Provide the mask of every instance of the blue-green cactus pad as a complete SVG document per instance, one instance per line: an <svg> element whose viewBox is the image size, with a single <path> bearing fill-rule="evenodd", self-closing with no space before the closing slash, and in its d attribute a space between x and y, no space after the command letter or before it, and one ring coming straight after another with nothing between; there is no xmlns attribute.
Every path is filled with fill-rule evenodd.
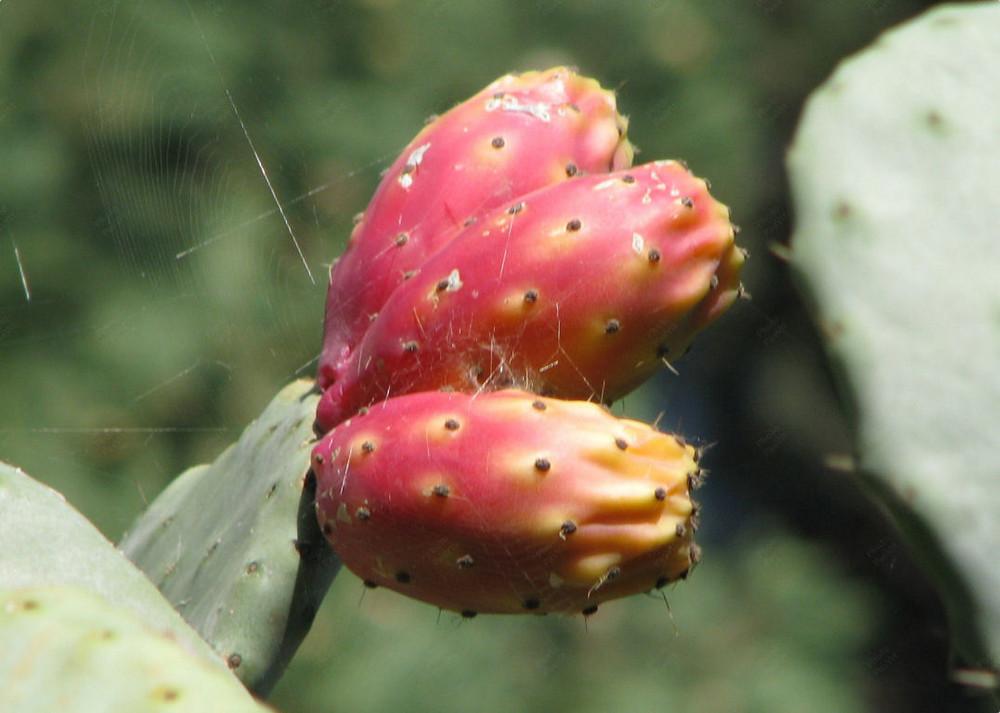
<svg viewBox="0 0 1000 713"><path fill-rule="evenodd" d="M855 428L858 468L904 531L943 594L958 646L967 666L996 671L1000 657L1000 251L1000 2L940 6L878 39L871 47L843 63L807 104L788 159L796 216L791 262L812 307L847 396ZM990 674L984 671L978 680L990 685Z"/></svg>
<svg viewBox="0 0 1000 713"><path fill-rule="evenodd" d="M91 590L69 585L20 589L0 588L0 710L4 713L34 713L62 711L85 713L199 713L203 712L262 713L266 711L226 669L192 653L171 636L151 628L126 608L110 604L107 599Z"/></svg>
<svg viewBox="0 0 1000 713"><path fill-rule="evenodd" d="M307 470L314 438L312 427L318 395L311 382L301 380L283 389L254 423L212 464L187 470L159 496L133 526L120 544L124 552L140 566L188 621L225 658L248 687L259 694L266 695L304 637L339 564L317 527Z"/></svg>
<svg viewBox="0 0 1000 713"><path fill-rule="evenodd" d="M0 588L9 590L57 585L70 585L91 590L107 599L111 604L131 611L153 629L167 634L203 658L224 669L221 659L177 613L138 568L121 554L86 518L66 502L61 494L34 480L20 470L5 463L0 463ZM0 643L0 656L5 649Z"/></svg>

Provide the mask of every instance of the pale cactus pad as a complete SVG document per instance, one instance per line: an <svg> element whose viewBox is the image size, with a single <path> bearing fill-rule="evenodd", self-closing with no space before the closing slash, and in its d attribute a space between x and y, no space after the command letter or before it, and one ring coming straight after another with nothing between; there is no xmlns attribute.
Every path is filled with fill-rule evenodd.
<svg viewBox="0 0 1000 713"><path fill-rule="evenodd" d="M585 173L611 171L629 166L633 149L625 138L627 121L618 114L614 95L592 79L586 78L565 67L503 77L430 123L412 141L385 174L375 194L353 230L347 250L331 270L326 311L323 351L319 361L318 382L323 389L336 380L370 320L406 275L448 242L465 223L529 191Z"/></svg>
<svg viewBox="0 0 1000 713"><path fill-rule="evenodd" d="M405 280L379 312L340 377L323 395L316 416L321 433L361 408L391 395L448 387L465 392L514 386L546 395L612 401L633 390L667 361L680 357L696 333L723 313L739 294L743 252L736 247L728 209L709 195L707 185L676 161L660 161L613 173L580 177L530 193L493 211L466 229Z"/></svg>
<svg viewBox="0 0 1000 713"><path fill-rule="evenodd" d="M316 499L319 523L337 554L369 586L383 586L465 616L481 613L593 612L601 602L651 590L686 577L698 555L693 540L695 507L689 491L700 475L697 449L642 423L615 418L595 403L553 400L513 389L473 395L429 391L390 399L340 424L315 447L311 460L318 482Z"/></svg>

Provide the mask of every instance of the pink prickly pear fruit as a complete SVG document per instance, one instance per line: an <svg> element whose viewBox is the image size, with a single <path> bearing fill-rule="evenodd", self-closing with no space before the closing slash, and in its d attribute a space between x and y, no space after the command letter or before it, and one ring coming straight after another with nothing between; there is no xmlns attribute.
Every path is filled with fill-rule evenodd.
<svg viewBox="0 0 1000 713"><path fill-rule="evenodd" d="M341 377L322 397L317 412L317 429L322 433L358 409L388 396L446 387L465 392L512 386L564 398L597 398L607 403L623 396L688 347L695 333L724 312L737 296L743 254L736 246L727 208L710 197L705 182L692 176L682 164L665 160L610 174L586 176L538 190L484 217L461 233L400 286L377 315Z"/></svg>
<svg viewBox="0 0 1000 713"><path fill-rule="evenodd" d="M553 400L513 389L472 396L455 392L424 392L388 399L340 424L320 441L312 452L312 468L317 478L316 505L320 526L343 563L369 586L382 586L466 616L478 613L593 612L599 603L658 588L687 576L699 553L693 542L695 507L689 492L699 479L698 449L642 423L615 418L595 403Z"/></svg>
<svg viewBox="0 0 1000 713"><path fill-rule="evenodd" d="M376 313L407 272L416 268L451 239L463 224L522 194L582 173L612 171L631 165L633 151L625 136L627 122L616 110L615 96L594 81L564 67L503 77L427 125L406 148L384 176L372 200L355 227L344 255L332 266L327 299L323 348L319 363L318 384L324 389L337 378L338 371L369 325L369 317Z"/></svg>

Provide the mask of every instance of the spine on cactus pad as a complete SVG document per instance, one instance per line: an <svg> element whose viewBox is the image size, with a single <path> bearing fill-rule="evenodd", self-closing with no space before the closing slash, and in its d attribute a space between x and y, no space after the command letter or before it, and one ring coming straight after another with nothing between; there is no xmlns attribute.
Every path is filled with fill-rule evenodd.
<svg viewBox="0 0 1000 713"><path fill-rule="evenodd" d="M712 198L705 183L676 161L660 161L609 174L591 175L539 189L497 209L466 228L405 279L379 311L336 382L324 394L317 410L317 429L324 432L359 409L389 396L446 387L465 392L514 386L552 396L613 401L632 390L664 364L682 354L696 333L719 316L736 299L744 253L736 246L727 208Z"/></svg>
<svg viewBox="0 0 1000 713"><path fill-rule="evenodd" d="M315 446L311 465L317 477L316 505L320 527L343 562L370 587L383 586L465 616L483 613L593 612L602 602L658 588L687 576L698 555L693 540L696 507L689 494L699 478L698 449L639 422L615 418L595 403L553 400L516 390L504 390L472 396L454 392L425 392L389 399L340 424Z"/></svg>
<svg viewBox="0 0 1000 713"><path fill-rule="evenodd" d="M621 169L631 164L633 149L625 138L627 122L616 110L615 96L594 81L564 67L546 71L504 76L424 127L386 172L372 200L354 228L345 254L332 266L327 299L323 347L318 370L318 384L325 389L340 376L347 358L384 302L410 271L418 268L468 222L522 194L581 174Z"/></svg>

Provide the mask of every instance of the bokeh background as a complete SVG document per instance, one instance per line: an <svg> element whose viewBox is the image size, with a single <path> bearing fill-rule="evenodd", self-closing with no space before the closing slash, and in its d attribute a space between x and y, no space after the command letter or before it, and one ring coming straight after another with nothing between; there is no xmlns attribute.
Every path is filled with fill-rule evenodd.
<svg viewBox="0 0 1000 713"><path fill-rule="evenodd" d="M751 296L698 339L691 353L618 408L707 445L708 482L701 491L703 562L689 580L665 594L606 605L595 617L481 617L469 622L384 591L367 592L349 572L338 577L311 633L272 700L282 711L754 711L994 711L986 702L948 682L951 659L942 607L902 543L855 479L835 466L851 448L819 344L779 256L794 224L782 161L806 95L846 56L931 4L912 0L633 0L524 1L406 0L0 0L0 456L60 490L113 540L176 474L194 463L212 461L288 380L313 374L320 343L326 270L344 246L353 214L363 209L383 170L432 113L441 112L503 73L569 63L616 89L641 161L683 157L731 209L751 256L744 279Z"/></svg>

